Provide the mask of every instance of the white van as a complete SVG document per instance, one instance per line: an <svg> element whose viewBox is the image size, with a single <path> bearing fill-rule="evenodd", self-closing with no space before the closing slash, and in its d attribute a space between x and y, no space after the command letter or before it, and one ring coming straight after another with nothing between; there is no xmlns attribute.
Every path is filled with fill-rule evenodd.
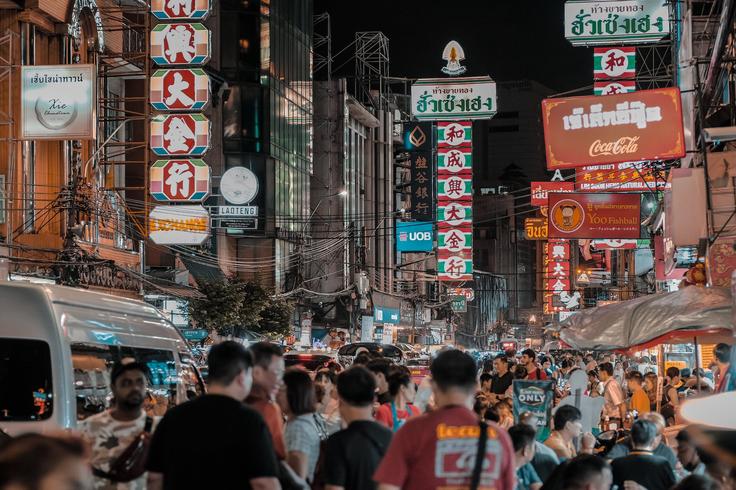
<svg viewBox="0 0 736 490"><path fill-rule="evenodd" d="M75 428L77 421L104 410L110 402L109 375L113 363L124 358L132 358L148 365L150 372L150 388L146 409L158 415L171 407L203 392L204 386L193 364L185 341L173 325L155 308L145 302L67 287L14 282L0 282L0 428L12 435L28 432L44 432L61 428Z"/></svg>

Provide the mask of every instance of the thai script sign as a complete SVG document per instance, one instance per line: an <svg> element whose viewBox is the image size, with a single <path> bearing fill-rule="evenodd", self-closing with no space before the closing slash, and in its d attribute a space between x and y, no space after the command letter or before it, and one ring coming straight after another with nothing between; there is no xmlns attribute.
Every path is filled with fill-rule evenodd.
<svg viewBox="0 0 736 490"><path fill-rule="evenodd" d="M681 158L685 155L680 93L678 88L664 88L602 97L592 96L546 99L542 103L542 112L548 169L552 170L590 165L616 163L643 160L661 160Z"/></svg>
<svg viewBox="0 0 736 490"><path fill-rule="evenodd" d="M202 114L177 114L175 115L158 115L152 118L150 125L151 140L150 145L152 151L159 156L201 156L208 150L210 142L210 121Z"/></svg>
<svg viewBox="0 0 736 490"><path fill-rule="evenodd" d="M594 48L594 80L606 80L624 78L634 78L636 74L636 48L632 47L606 47L604 48Z"/></svg>
<svg viewBox="0 0 736 490"><path fill-rule="evenodd" d="M154 109L162 111L195 111L203 109L208 104L210 85L208 75L201 69L162 69L154 72L150 81L150 103Z"/></svg>
<svg viewBox="0 0 736 490"><path fill-rule="evenodd" d="M149 190L156 201L197 202L204 200L210 193L210 168L203 160L199 159L183 160L158 160L150 167Z"/></svg>
<svg viewBox="0 0 736 490"><path fill-rule="evenodd" d="M547 206L548 202L548 192L574 192L575 188L575 184L571 182L559 181L536 181L531 183L531 206Z"/></svg>
<svg viewBox="0 0 736 490"><path fill-rule="evenodd" d="M176 206L155 206L149 216L149 236L154 243L162 245L201 245L209 236L209 215L206 209L199 205L178 205Z"/></svg>
<svg viewBox="0 0 736 490"><path fill-rule="evenodd" d="M448 79L419 79L411 88L411 105L412 115L419 120L431 120L442 121L453 120L490 119L497 113L496 92L496 84L489 76L481 77L456 78Z"/></svg>
<svg viewBox="0 0 736 490"><path fill-rule="evenodd" d="M637 239L640 235L640 194L592 193L549 193L549 229L548 234L550 238L616 239Z"/></svg>
<svg viewBox="0 0 736 490"><path fill-rule="evenodd" d="M94 65L86 64L77 65L55 65L21 66L21 140L83 140L95 138L96 120L96 109L95 82L97 74Z"/></svg>
<svg viewBox="0 0 736 490"><path fill-rule="evenodd" d="M526 240L547 240L547 232L548 224L546 218L536 218L525 218L524 223L524 235Z"/></svg>
<svg viewBox="0 0 736 490"><path fill-rule="evenodd" d="M669 186L665 175L657 175L652 165L645 162L628 162L615 164L582 167L576 170L575 179L575 186L578 191L636 192L644 192L667 189Z"/></svg>
<svg viewBox="0 0 736 490"><path fill-rule="evenodd" d="M210 32L202 23L172 23L170 24L159 24L152 29L150 37L151 49L151 59L158 65L203 65L209 60L211 47Z"/></svg>
<svg viewBox="0 0 736 490"><path fill-rule="evenodd" d="M151 0L151 13L157 20L202 20L206 18L210 11L210 0Z"/></svg>
<svg viewBox="0 0 736 490"><path fill-rule="evenodd" d="M635 44L656 42L668 35L670 31L668 2L664 0L620 0L580 1L570 0L565 3L565 37L575 46L610 44Z"/></svg>
<svg viewBox="0 0 736 490"><path fill-rule="evenodd" d="M597 250L610 250L614 249L618 250L629 249L650 248L650 240L643 240L611 239L602 239L600 240L591 240L591 246Z"/></svg>

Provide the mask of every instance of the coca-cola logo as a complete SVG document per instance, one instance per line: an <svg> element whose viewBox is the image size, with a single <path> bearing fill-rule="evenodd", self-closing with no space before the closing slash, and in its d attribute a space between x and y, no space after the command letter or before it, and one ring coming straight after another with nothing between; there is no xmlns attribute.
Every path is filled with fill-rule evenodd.
<svg viewBox="0 0 736 490"><path fill-rule="evenodd" d="M592 157L604 155L619 155L632 154L638 152L638 144L639 136L634 137L622 137L614 141L602 141L599 139L594 141L589 148L589 155Z"/></svg>

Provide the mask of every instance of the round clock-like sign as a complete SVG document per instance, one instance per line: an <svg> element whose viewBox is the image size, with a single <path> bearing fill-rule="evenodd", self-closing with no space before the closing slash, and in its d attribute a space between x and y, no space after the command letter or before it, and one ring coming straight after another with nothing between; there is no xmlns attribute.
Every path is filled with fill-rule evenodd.
<svg viewBox="0 0 736 490"><path fill-rule="evenodd" d="M245 167L233 167L228 170L222 175L220 183L220 192L227 202L237 205L249 203L257 196L259 187L258 180L254 173L249 169Z"/></svg>

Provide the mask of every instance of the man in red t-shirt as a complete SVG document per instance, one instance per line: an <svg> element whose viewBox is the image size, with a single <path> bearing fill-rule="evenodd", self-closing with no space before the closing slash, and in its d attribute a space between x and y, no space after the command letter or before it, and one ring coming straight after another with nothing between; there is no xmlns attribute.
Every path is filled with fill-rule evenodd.
<svg viewBox="0 0 736 490"><path fill-rule="evenodd" d="M531 349L527 349L522 351L522 355L520 360L520 364L524 366L528 372L526 379L529 380L546 380L547 376L543 369L538 366L536 362L536 353Z"/></svg>
<svg viewBox="0 0 736 490"><path fill-rule="evenodd" d="M474 394L477 390L475 361L468 355L458 350L448 350L439 354L430 367L435 403L438 408L434 411L407 421L395 435L387 452L374 475L374 479L379 485L379 490L422 490L440 488L464 489L469 487L476 456L480 431L479 420L471 409ZM515 484L514 451L508 434L495 423L489 423L485 455L479 488L489 490L514 490Z"/></svg>

